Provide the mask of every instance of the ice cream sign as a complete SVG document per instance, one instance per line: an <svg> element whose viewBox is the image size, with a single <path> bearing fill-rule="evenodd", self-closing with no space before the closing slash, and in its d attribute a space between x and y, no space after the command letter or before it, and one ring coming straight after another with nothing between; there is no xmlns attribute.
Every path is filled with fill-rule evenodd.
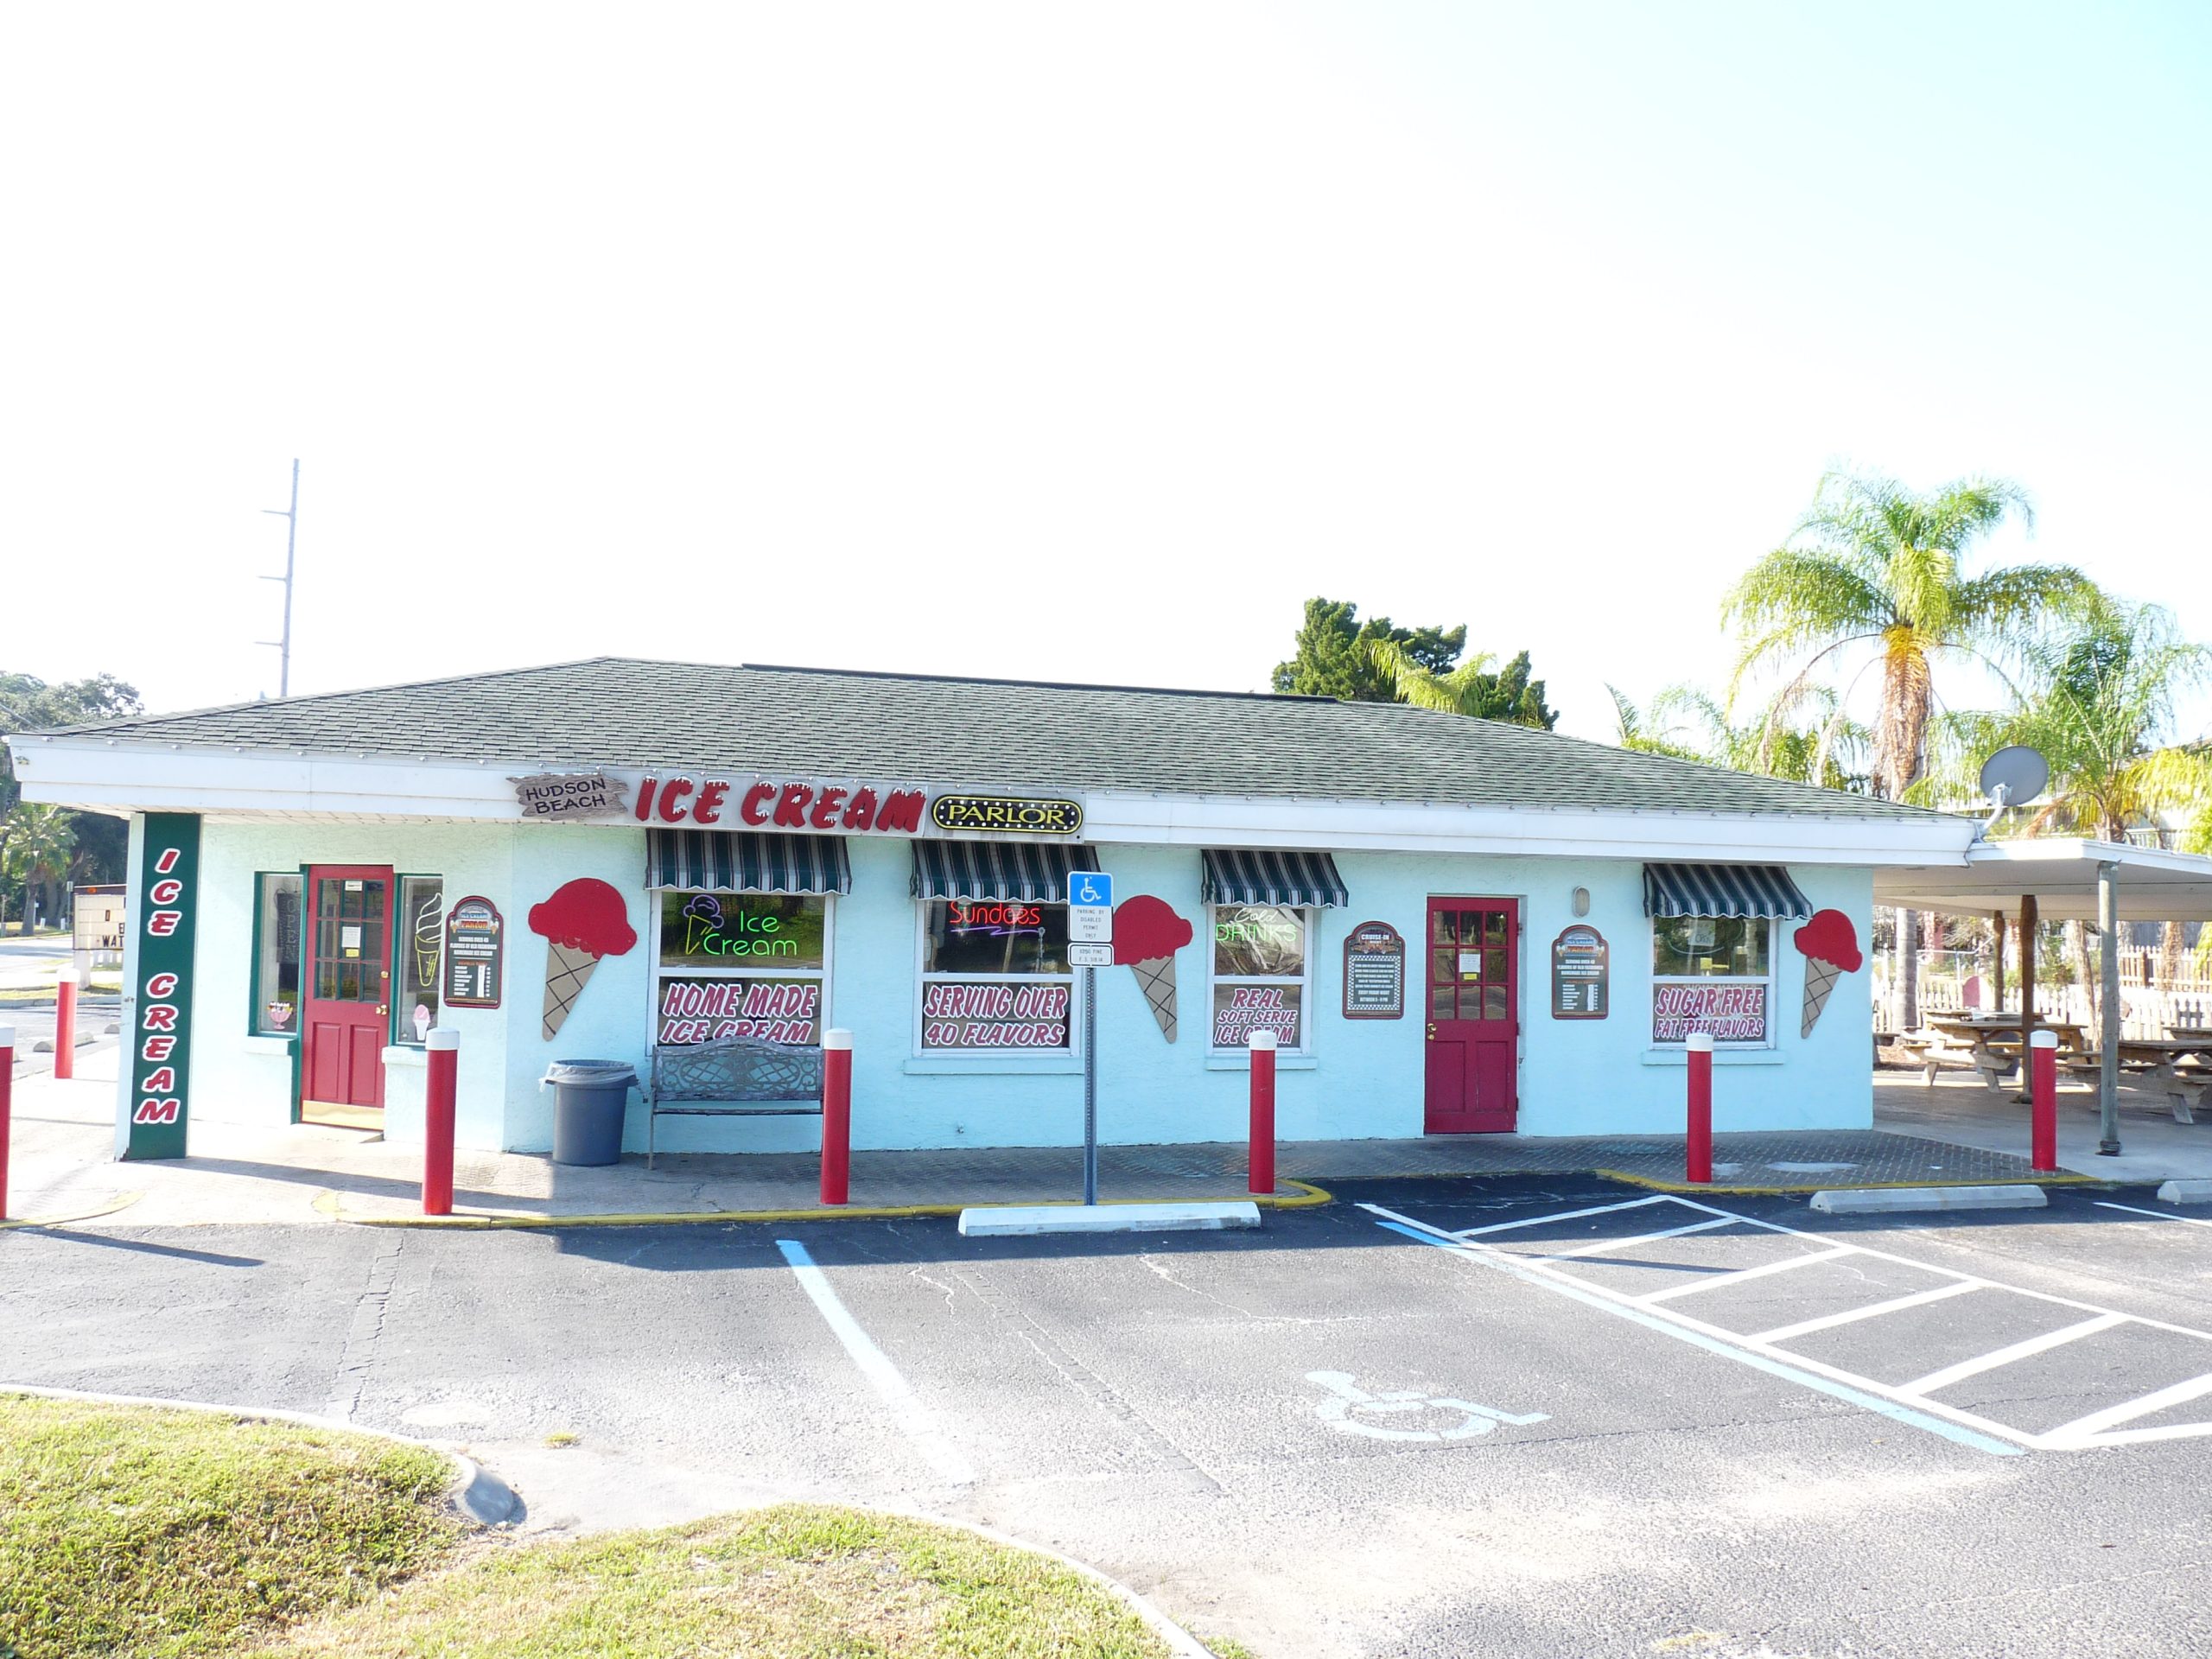
<svg viewBox="0 0 2212 1659"><path fill-rule="evenodd" d="M1085 811L1082 799L942 791L909 779L753 774L720 775L700 772L639 772L601 769L589 772L539 773L513 779L520 817L544 823L626 817L645 824L726 830L928 836L979 836L1064 839L1080 835Z"/></svg>
<svg viewBox="0 0 2212 1659"><path fill-rule="evenodd" d="M528 912L529 927L549 941L542 1034L550 1041L558 1032L604 956L625 954L637 944L637 935L627 920L626 904L621 893L608 883L594 878L580 878L565 883Z"/></svg>
<svg viewBox="0 0 2212 1659"><path fill-rule="evenodd" d="M1793 933L1793 943L1807 961L1800 1037L1808 1037L1841 974L1858 971L1863 962L1853 923L1847 915L1833 908L1820 911Z"/></svg>

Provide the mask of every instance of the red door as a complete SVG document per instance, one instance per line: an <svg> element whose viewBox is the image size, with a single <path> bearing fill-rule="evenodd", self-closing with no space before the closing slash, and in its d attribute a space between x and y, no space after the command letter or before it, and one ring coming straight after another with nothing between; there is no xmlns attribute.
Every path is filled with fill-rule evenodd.
<svg viewBox="0 0 2212 1659"><path fill-rule="evenodd" d="M1517 1121L1517 1014L1518 901L1511 899L1431 898L1428 914L1425 1130L1431 1134L1511 1132Z"/></svg>
<svg viewBox="0 0 2212 1659"><path fill-rule="evenodd" d="M384 1080L380 1051L389 1039L391 869L379 867L311 866L305 931L306 979L302 1021L302 1116L304 1120L359 1124L380 1122Z"/></svg>

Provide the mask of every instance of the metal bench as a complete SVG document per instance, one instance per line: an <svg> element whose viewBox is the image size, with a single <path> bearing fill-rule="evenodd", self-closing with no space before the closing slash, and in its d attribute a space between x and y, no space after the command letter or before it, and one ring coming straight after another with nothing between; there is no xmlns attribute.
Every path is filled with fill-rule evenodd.
<svg viewBox="0 0 2212 1659"><path fill-rule="evenodd" d="M648 1169L653 1168L658 1116L818 1116L822 1113L823 1052L819 1047L779 1045L751 1037L733 1037L700 1044L658 1046L652 1050L650 1087L645 1092L649 1112Z"/></svg>

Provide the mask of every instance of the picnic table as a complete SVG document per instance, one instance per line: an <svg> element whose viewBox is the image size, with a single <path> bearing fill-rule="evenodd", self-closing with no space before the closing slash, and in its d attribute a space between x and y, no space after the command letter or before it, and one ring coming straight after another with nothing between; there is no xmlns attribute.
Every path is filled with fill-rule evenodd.
<svg viewBox="0 0 2212 1659"><path fill-rule="evenodd" d="M2212 1069L2196 1061L2204 1046L2189 1041L2169 1039L2124 1039L2116 1046L2121 1076L2165 1093L2177 1122L2194 1124L2193 1109L2202 1103L2209 1086L2212 1088ZM2061 1069L2071 1076L2101 1077L2101 1059L2100 1055L2086 1054L2063 1060Z"/></svg>
<svg viewBox="0 0 2212 1659"><path fill-rule="evenodd" d="M1939 1064L1947 1059L1961 1059L1980 1073L1986 1085L1995 1091L2019 1065L2021 1043L2018 1014L1948 1016L1929 1019L1923 1031L1904 1039L1903 1044L1923 1066L1925 1082L1932 1086ZM2083 1027L2077 1023L2037 1019L2037 1029L2049 1029L2057 1035L2061 1054L2077 1056L2086 1052Z"/></svg>

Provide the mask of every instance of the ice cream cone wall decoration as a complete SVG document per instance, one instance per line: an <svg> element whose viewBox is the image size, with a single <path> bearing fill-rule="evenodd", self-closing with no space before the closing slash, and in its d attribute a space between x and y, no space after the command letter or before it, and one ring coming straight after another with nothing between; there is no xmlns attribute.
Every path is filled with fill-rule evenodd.
<svg viewBox="0 0 2212 1659"><path fill-rule="evenodd" d="M1148 895L1134 895L1115 908L1113 947L1115 962L1130 966L1166 1042L1174 1043L1177 1033L1177 991L1175 952L1192 943L1194 929L1164 901Z"/></svg>
<svg viewBox="0 0 2212 1659"><path fill-rule="evenodd" d="M608 883L589 877L567 882L528 912L529 927L549 940L547 976L543 1014L543 1034L549 1041L557 1033L603 956L626 954L638 940L626 918L626 906L620 893Z"/></svg>
<svg viewBox="0 0 2212 1659"><path fill-rule="evenodd" d="M1840 975L1859 970L1864 962L1853 923L1843 912L1824 908L1793 933L1793 942L1807 963L1800 1038L1809 1036Z"/></svg>

